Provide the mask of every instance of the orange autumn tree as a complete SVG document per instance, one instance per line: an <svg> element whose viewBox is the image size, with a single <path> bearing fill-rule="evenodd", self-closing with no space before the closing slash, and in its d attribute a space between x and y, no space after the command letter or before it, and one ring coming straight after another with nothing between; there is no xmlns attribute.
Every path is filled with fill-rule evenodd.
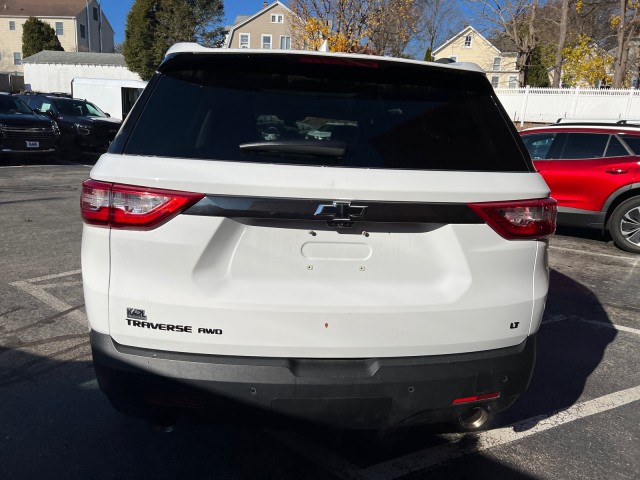
<svg viewBox="0 0 640 480"><path fill-rule="evenodd" d="M374 53L400 56L411 39L415 37L419 16L415 0L291 0L290 8L294 14L291 22L292 38L295 48L304 48L317 51L326 40L330 52Z"/></svg>

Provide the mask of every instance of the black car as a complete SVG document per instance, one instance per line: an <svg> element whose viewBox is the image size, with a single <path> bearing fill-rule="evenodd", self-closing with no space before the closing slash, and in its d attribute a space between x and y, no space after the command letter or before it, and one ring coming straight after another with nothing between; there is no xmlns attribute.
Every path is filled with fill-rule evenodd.
<svg viewBox="0 0 640 480"><path fill-rule="evenodd" d="M83 152L100 154L105 152L119 129L122 121L112 118L91 102L81 99L66 98L52 95L19 95L32 109L50 116L58 125L61 131L61 146L63 150L75 152Z"/></svg>
<svg viewBox="0 0 640 480"><path fill-rule="evenodd" d="M0 94L0 153L3 157L7 154L18 153L51 153L55 151L60 136L60 132L56 123L45 116L39 115L30 108L20 99L9 95Z"/></svg>

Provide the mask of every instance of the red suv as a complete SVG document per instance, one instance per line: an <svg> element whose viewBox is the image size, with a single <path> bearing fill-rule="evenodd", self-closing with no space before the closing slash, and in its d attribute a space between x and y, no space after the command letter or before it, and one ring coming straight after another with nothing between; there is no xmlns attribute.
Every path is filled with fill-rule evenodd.
<svg viewBox="0 0 640 480"><path fill-rule="evenodd" d="M519 133L537 169L546 181L558 203L558 216L557 221L559 225L607 229L618 248L640 254L640 123L633 124L623 120L615 122L560 122L552 125L524 130Z"/></svg>

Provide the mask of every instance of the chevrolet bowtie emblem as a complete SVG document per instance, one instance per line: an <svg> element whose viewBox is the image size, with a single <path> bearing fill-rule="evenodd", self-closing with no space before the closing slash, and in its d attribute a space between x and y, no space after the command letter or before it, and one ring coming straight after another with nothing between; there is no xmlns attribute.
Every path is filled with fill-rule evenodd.
<svg viewBox="0 0 640 480"><path fill-rule="evenodd" d="M320 204L314 214L316 216L321 216L328 217L328 219L335 221L352 221L359 217L363 217L367 209L367 206L361 206L351 205L351 202L345 201L335 201L331 204Z"/></svg>

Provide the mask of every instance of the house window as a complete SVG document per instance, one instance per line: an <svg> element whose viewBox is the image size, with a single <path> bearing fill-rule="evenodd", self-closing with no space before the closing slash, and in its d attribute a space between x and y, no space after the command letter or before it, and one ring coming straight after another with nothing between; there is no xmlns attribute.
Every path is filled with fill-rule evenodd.
<svg viewBox="0 0 640 480"><path fill-rule="evenodd" d="M491 79L491 84L493 88L498 88L499 84L499 76L492 76Z"/></svg>
<svg viewBox="0 0 640 480"><path fill-rule="evenodd" d="M470 48L472 44L472 37L469 33L469 35L465 36L464 43L464 47L466 48Z"/></svg>
<svg viewBox="0 0 640 480"><path fill-rule="evenodd" d="M13 64L16 65L22 65L22 59L21 52L13 52Z"/></svg>
<svg viewBox="0 0 640 480"><path fill-rule="evenodd" d="M272 14L271 17L271 23L283 23L283 15L281 14Z"/></svg>
<svg viewBox="0 0 640 480"><path fill-rule="evenodd" d="M272 47L272 36L270 35L262 35L262 49L271 49Z"/></svg>
<svg viewBox="0 0 640 480"><path fill-rule="evenodd" d="M242 48L250 48L250 34L246 33L241 33L239 36L239 47Z"/></svg>
<svg viewBox="0 0 640 480"><path fill-rule="evenodd" d="M517 88L518 84L518 81L517 76L509 76L508 87L511 88Z"/></svg>
<svg viewBox="0 0 640 480"><path fill-rule="evenodd" d="M64 35L64 26L63 22L55 22L55 32L57 36L61 36Z"/></svg>
<svg viewBox="0 0 640 480"><path fill-rule="evenodd" d="M291 37L289 36L280 36L280 49L286 50L291 49Z"/></svg>
<svg viewBox="0 0 640 480"><path fill-rule="evenodd" d="M80 34L81 38L86 38L86 30L85 25L81 24L80 25Z"/></svg>
<svg viewBox="0 0 640 480"><path fill-rule="evenodd" d="M9 30L11 31L15 31L16 29L15 21L9 21Z"/></svg>
<svg viewBox="0 0 640 480"><path fill-rule="evenodd" d="M98 19L98 9L97 7L93 7L93 18L96 22Z"/></svg>
<svg viewBox="0 0 640 480"><path fill-rule="evenodd" d="M496 71L500 70L501 68L501 57L494 57L493 64L493 70Z"/></svg>

